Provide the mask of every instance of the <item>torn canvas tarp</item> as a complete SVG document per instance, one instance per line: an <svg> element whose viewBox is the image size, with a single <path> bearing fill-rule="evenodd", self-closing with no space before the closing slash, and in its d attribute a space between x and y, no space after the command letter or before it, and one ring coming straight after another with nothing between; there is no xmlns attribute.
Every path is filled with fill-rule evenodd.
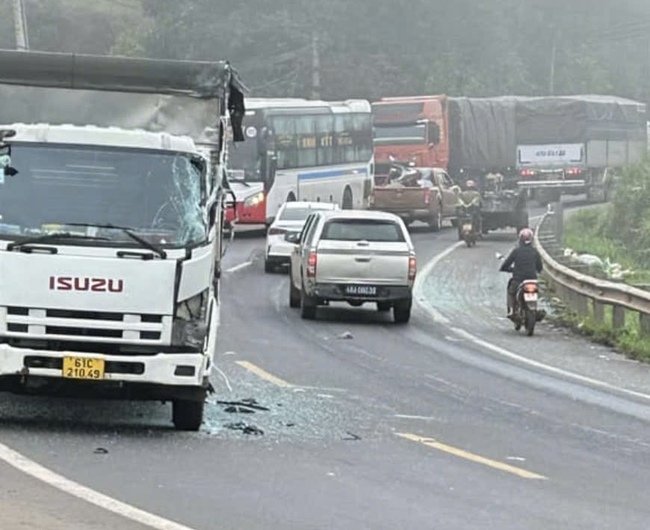
<svg viewBox="0 0 650 530"><path fill-rule="evenodd" d="M52 53L0 50L0 96L3 102L0 121L5 124L18 122L37 123L109 126L191 136L199 143L210 144L215 140L206 135L206 129L217 127L221 115L229 110L232 118L234 137L241 137L241 118L245 112L243 95L246 89L233 69L225 62L178 61ZM223 106L227 96L228 109Z"/></svg>

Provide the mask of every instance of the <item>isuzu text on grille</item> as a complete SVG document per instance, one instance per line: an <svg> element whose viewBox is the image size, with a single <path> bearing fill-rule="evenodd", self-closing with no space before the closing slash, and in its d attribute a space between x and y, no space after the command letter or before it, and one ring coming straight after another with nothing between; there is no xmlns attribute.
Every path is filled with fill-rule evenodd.
<svg viewBox="0 0 650 530"><path fill-rule="evenodd" d="M49 286L50 290L65 291L77 291L104 292L119 293L123 292L124 281L120 279L95 278L83 277L50 276L49 281Z"/></svg>

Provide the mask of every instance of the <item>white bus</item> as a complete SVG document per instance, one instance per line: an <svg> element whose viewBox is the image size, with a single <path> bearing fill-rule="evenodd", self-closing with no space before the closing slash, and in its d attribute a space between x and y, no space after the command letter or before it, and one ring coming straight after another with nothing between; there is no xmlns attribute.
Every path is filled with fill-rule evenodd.
<svg viewBox="0 0 650 530"><path fill-rule="evenodd" d="M298 99L269 99L247 98L243 130L246 141L230 146L229 181L236 198L235 208L228 209L226 220L231 221L235 219L241 224L270 224L282 204L287 201L316 201L337 203L344 209L365 209L374 184L373 133L370 102L364 100L351 100L332 102Z"/></svg>

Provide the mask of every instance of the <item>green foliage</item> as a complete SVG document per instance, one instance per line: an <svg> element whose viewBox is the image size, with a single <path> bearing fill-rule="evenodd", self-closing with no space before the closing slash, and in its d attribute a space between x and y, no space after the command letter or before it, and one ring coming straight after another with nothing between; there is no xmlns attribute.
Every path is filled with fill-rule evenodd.
<svg viewBox="0 0 650 530"><path fill-rule="evenodd" d="M613 203L613 208L606 235L612 240L616 241L629 251L630 256L638 263L650 264L650 158L625 169L621 184L617 190Z"/></svg>

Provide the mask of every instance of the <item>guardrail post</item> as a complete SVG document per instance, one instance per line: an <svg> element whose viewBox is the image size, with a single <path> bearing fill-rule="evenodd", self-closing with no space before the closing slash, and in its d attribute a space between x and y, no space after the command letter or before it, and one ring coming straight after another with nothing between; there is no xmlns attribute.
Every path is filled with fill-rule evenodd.
<svg viewBox="0 0 650 530"><path fill-rule="evenodd" d="M564 207L561 202L557 202L552 205L554 213L555 221L554 233L556 238L557 244L561 246L563 245L563 235L564 213Z"/></svg>
<svg viewBox="0 0 650 530"><path fill-rule="evenodd" d="M597 301L593 299L593 314L595 322L599 324L603 324L605 320L605 306Z"/></svg>
<svg viewBox="0 0 650 530"><path fill-rule="evenodd" d="M574 309L579 316L588 316L589 312L588 307L588 298L581 294L574 291L572 291L571 296L573 300Z"/></svg>
<svg viewBox="0 0 650 530"><path fill-rule="evenodd" d="M613 308L613 320L612 325L614 330L617 331L623 329L625 326L625 310L623 307L614 305Z"/></svg>
<svg viewBox="0 0 650 530"><path fill-rule="evenodd" d="M650 337L650 314L639 313L639 332L642 337Z"/></svg>

